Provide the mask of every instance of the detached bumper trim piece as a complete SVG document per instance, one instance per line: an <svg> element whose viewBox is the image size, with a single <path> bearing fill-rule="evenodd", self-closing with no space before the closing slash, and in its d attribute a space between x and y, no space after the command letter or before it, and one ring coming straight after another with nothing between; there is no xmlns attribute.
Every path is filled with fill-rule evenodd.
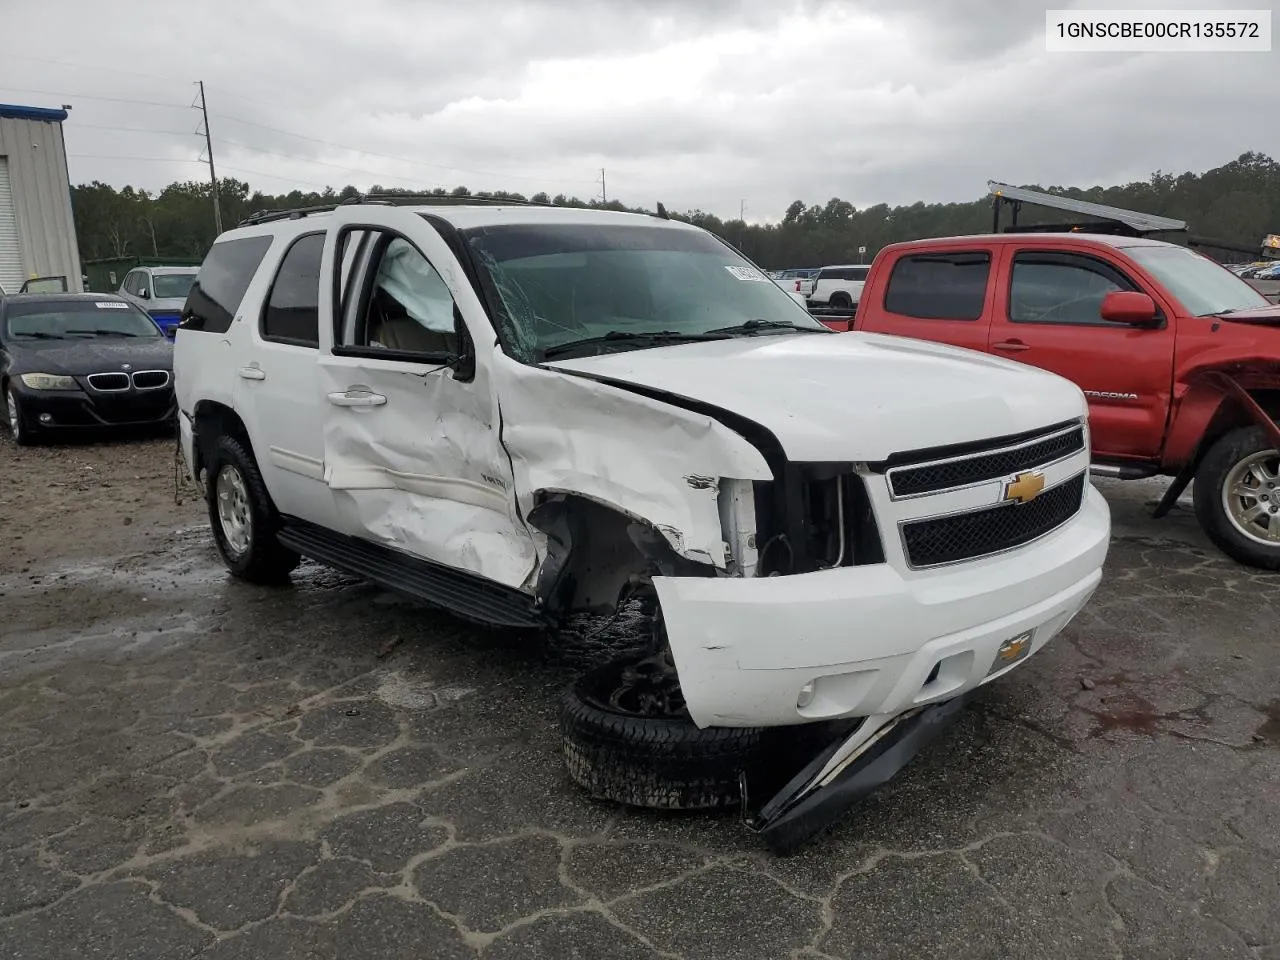
<svg viewBox="0 0 1280 960"><path fill-rule="evenodd" d="M890 780L943 731L960 713L972 697L971 692L953 699L921 708L897 718L872 737L862 753L857 755L824 785L809 789L844 743L861 732L857 729L848 738L834 742L816 757L754 815L744 809L744 822L776 853L789 853L837 821L856 803ZM746 808L748 793L744 782L742 794Z"/></svg>

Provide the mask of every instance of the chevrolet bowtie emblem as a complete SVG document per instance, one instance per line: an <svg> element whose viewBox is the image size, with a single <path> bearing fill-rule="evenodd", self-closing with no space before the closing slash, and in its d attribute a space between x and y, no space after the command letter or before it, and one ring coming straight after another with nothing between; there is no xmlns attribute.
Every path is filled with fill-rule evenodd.
<svg viewBox="0 0 1280 960"><path fill-rule="evenodd" d="M1026 503L1036 498L1043 491L1045 483L1044 475L1037 471L1028 471L1017 475L1005 482L1003 498L1004 502Z"/></svg>

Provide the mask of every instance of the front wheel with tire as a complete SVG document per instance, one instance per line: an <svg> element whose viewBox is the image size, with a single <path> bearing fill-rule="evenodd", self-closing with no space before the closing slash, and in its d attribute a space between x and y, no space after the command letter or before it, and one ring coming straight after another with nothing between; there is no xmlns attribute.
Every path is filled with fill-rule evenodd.
<svg viewBox="0 0 1280 960"><path fill-rule="evenodd" d="M1271 570L1280 569L1280 455L1266 431L1260 425L1233 429L1214 443L1199 466L1195 477L1193 496L1197 519L1209 538L1227 555L1248 566Z"/></svg>
<svg viewBox="0 0 1280 960"><path fill-rule="evenodd" d="M13 389L9 388L6 392L6 408L8 428L15 443L20 446L30 445L34 439L27 424L27 420L20 401Z"/></svg>
<svg viewBox="0 0 1280 960"><path fill-rule="evenodd" d="M833 308L848 309L852 307L852 300L848 293L842 292L837 292L832 294L829 300L829 306Z"/></svg>
<svg viewBox="0 0 1280 960"><path fill-rule="evenodd" d="M616 660L580 677L564 701L560 719L562 746L569 775L592 797L640 807L673 810L711 809L741 803L740 776L761 754L765 731L760 728L697 728L685 710L669 650L641 660Z"/></svg>
<svg viewBox="0 0 1280 960"><path fill-rule="evenodd" d="M280 584L300 562L299 554L283 546L277 538L279 519L255 461L239 441L228 436L218 438L212 461L208 467L207 502L215 543L229 571L238 578L257 584Z"/></svg>

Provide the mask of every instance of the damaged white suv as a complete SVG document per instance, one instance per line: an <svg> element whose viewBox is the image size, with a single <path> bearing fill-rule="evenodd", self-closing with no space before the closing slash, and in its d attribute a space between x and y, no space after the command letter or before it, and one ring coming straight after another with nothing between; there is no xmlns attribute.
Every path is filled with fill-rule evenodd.
<svg viewBox="0 0 1280 960"><path fill-rule="evenodd" d="M176 336L175 369L183 453L193 478L205 485L215 542L232 574L261 584L285 579L302 555L489 625L553 628L574 612L639 608L646 643L581 678L563 709L565 757L572 776L594 795L651 806L694 807L742 801L754 827L777 839L792 835L819 809L887 777L968 692L1039 651L1091 598L1109 546L1109 509L1089 481L1087 404L1067 380L1020 364L925 342L829 331L732 248L703 230L664 217L552 207L360 199L356 202L254 218L220 236L203 263ZM793 764L754 807L751 764L767 747ZM796 745L819 730L809 756Z"/></svg>

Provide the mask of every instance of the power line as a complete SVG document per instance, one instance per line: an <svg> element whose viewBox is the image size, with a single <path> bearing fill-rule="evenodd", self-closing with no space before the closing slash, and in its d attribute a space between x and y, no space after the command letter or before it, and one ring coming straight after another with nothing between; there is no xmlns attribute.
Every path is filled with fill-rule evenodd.
<svg viewBox="0 0 1280 960"><path fill-rule="evenodd" d="M186 130L155 130L133 127L126 127L104 124L92 124L75 121L74 129L98 129L125 132L159 135L188 136L199 135L198 131Z"/></svg>
<svg viewBox="0 0 1280 960"><path fill-rule="evenodd" d="M129 76L134 76L161 81L167 83L173 83L173 77L97 65L81 64L69 61L19 55L6 51L2 54L5 60L18 60L64 66L80 69L94 69Z"/></svg>
<svg viewBox="0 0 1280 960"><path fill-rule="evenodd" d="M198 163L203 164L204 160L169 157L155 157L90 154L67 154L68 158L73 159L125 160L129 161L148 162L189 163Z"/></svg>
<svg viewBox="0 0 1280 960"><path fill-rule="evenodd" d="M271 174L259 171L236 167L223 163L223 169L247 175L269 178L291 183L326 189L330 188L334 185L304 180L294 177Z"/></svg>
<svg viewBox="0 0 1280 960"><path fill-rule="evenodd" d="M12 92L49 96L61 99L70 99L91 100L163 107L186 110L191 109L190 105L186 105L155 101L127 98L109 97L79 93L62 93L51 91L12 87L0 87L0 88Z"/></svg>
<svg viewBox="0 0 1280 960"><path fill-rule="evenodd" d="M257 147L241 142L220 137L218 142L223 145L229 145L239 147L253 152L309 164L323 165L337 169L353 174L361 174L365 176L386 178L413 183L419 182L414 178L406 177L393 174L365 170L360 168L273 151Z"/></svg>
<svg viewBox="0 0 1280 960"><path fill-rule="evenodd" d="M368 156L416 165L487 177L517 179L560 184L589 182L568 179L525 176L513 174L503 174L431 163L417 159L378 153L361 148L332 142L232 116L215 112L212 115L226 120L293 137L336 149L362 154Z"/></svg>

